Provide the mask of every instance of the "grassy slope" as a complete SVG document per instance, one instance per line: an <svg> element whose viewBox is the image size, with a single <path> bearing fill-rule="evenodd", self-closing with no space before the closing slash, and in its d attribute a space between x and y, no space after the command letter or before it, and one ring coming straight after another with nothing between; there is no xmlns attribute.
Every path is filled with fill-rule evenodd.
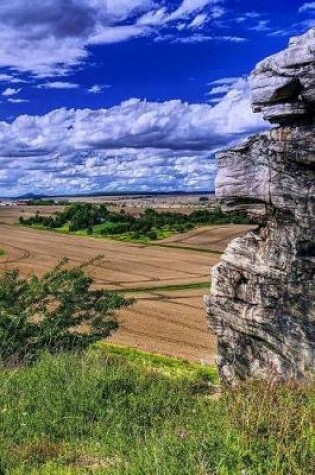
<svg viewBox="0 0 315 475"><path fill-rule="evenodd" d="M96 474L129 475L261 475L303 475L312 473L311 438L311 416L314 409L314 394L308 388L289 388L269 389L267 385L247 385L235 392L223 394L220 399L211 397L209 385L217 379L213 369L110 345L101 344L87 355L79 356L44 357L35 367L0 373L0 456L2 473L11 475Z"/></svg>

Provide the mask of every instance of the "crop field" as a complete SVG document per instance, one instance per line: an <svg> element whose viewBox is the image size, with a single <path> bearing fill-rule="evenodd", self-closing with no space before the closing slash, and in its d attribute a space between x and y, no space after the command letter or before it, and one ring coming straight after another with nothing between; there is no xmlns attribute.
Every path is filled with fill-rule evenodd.
<svg viewBox="0 0 315 475"><path fill-rule="evenodd" d="M28 218L32 216L37 212L45 216L49 216L59 211L62 211L65 207L56 205L52 206L28 206L0 207L0 224L12 224L17 223L20 216L23 216L24 218Z"/></svg>
<svg viewBox="0 0 315 475"><path fill-rule="evenodd" d="M164 240L162 243L176 247L186 247L204 250L212 250L220 253L224 251L231 240L247 232L258 227L255 225L243 225L238 224L234 225L219 225L196 229L187 233L173 236Z"/></svg>
<svg viewBox="0 0 315 475"><path fill-rule="evenodd" d="M213 362L216 350L216 339L208 332L202 298L209 290L211 269L219 260L219 253L226 245L226 241L247 230L251 227L236 225L206 228L186 234L184 240L167 240L158 245L131 244L103 239L90 238L31 229L14 225L19 217L18 209L0 209L0 247L5 253L0 259L0 268L19 268L23 276L33 272L40 275L44 273L64 257L68 258L71 265L76 265L102 255L102 260L89 266L89 273L94 277L96 286L120 290L137 299L133 307L122 311L119 316L121 326L118 332L112 337L111 341L157 353L184 358L191 361L200 361ZM180 248L181 244L190 247L213 247L218 253L212 254L195 249ZM47 215L52 210L46 209Z"/></svg>

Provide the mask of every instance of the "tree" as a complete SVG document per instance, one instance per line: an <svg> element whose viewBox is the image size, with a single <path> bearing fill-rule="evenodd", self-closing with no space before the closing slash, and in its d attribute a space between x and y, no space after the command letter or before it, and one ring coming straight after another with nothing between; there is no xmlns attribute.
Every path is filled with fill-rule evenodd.
<svg viewBox="0 0 315 475"><path fill-rule="evenodd" d="M67 260L63 260L54 268L42 277L32 275L27 278L22 278L18 270L6 270L0 277L0 362L4 364L34 361L43 349L52 353L73 351L85 349L89 344L110 336L119 326L114 312L131 304L133 300L127 299L117 293L104 290L96 290L92 288L93 279L86 274L86 267L94 261L75 268L66 268Z"/></svg>

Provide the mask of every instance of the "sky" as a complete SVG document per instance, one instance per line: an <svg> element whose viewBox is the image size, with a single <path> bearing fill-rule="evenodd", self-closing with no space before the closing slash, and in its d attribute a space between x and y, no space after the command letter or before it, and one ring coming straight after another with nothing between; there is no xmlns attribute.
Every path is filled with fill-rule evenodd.
<svg viewBox="0 0 315 475"><path fill-rule="evenodd" d="M199 191L212 191L216 169L214 153L268 127L259 115L252 113L248 77L257 62L287 46L290 37L304 32L315 24L315 2L294 0L130 0L1 0L0 17L0 196L15 196L29 193L53 195L102 192Z"/></svg>

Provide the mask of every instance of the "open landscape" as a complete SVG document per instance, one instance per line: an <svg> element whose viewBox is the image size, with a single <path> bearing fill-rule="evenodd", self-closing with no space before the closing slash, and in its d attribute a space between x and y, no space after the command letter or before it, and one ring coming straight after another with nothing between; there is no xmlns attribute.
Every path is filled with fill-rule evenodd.
<svg viewBox="0 0 315 475"><path fill-rule="evenodd" d="M315 2L304 0L247 2L234 0L1 0L0 22L0 475L315 475L315 166Z"/></svg>
<svg viewBox="0 0 315 475"><path fill-rule="evenodd" d="M216 351L216 339L208 332L203 305L203 295L209 291L211 269L218 261L229 240L244 233L254 226L240 225L208 226L150 244L125 243L104 239L71 235L61 235L55 232L30 229L17 224L20 216L33 216L36 212L48 216L58 211L60 207L45 207L24 206L0 208L0 247L4 252L0 262L0 268L19 268L23 276L33 272L40 275L46 272L64 257L68 258L70 266L89 261L99 255L103 256L102 262L89 266L89 272L93 277L97 287L126 292L137 300L133 306L120 312L119 316L121 323L120 330L111 337L110 341L166 355L184 358L191 361L201 361L213 364Z"/></svg>

